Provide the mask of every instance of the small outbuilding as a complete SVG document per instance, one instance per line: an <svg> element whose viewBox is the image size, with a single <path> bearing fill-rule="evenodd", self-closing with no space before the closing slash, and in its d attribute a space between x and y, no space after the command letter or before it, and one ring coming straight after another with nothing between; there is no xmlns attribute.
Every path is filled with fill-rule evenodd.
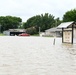
<svg viewBox="0 0 76 75"><path fill-rule="evenodd" d="M54 36L61 37L62 35L62 29L58 29L57 27L55 27L45 30L45 35L48 36Z"/></svg>
<svg viewBox="0 0 76 75"><path fill-rule="evenodd" d="M62 29L62 43L69 43L73 44L74 40L75 37L76 39L76 22L72 21L73 22L65 22L60 24L57 28Z"/></svg>
<svg viewBox="0 0 76 75"><path fill-rule="evenodd" d="M22 33L25 33L27 31L24 29L10 29L5 31L2 33L9 36L13 36L18 35Z"/></svg>

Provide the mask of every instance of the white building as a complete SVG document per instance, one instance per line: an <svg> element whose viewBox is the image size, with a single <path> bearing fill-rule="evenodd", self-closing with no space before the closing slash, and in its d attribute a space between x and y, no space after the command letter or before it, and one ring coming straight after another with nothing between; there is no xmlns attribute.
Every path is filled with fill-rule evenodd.
<svg viewBox="0 0 76 75"><path fill-rule="evenodd" d="M12 35L10 36L14 35L18 35L22 33L25 33L27 31L24 29L10 29L5 31L2 33L8 36Z"/></svg>
<svg viewBox="0 0 76 75"><path fill-rule="evenodd" d="M45 35L48 36L58 36L58 37L62 36L62 29L57 29L57 27L53 27L55 28L52 28L45 30Z"/></svg>
<svg viewBox="0 0 76 75"><path fill-rule="evenodd" d="M72 45L74 41L75 42L74 38L76 38L76 22L72 21L73 22L66 22L62 23L57 27L61 29L62 29L62 42L65 43L72 43Z"/></svg>

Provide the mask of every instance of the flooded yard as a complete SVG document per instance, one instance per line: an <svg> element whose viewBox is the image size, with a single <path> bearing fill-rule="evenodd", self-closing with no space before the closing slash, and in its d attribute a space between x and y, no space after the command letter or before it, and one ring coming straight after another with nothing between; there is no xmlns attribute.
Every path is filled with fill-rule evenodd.
<svg viewBox="0 0 76 75"><path fill-rule="evenodd" d="M1 36L0 39L0 75L76 75L76 44L70 45L72 44L62 44L61 39L62 38L56 38L55 45L53 45L54 38L46 37L27 37L11 36Z"/></svg>

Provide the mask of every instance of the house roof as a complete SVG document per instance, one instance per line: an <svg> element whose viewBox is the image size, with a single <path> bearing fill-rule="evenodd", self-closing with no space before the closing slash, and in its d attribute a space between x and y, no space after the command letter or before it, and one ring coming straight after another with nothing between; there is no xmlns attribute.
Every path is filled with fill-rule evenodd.
<svg viewBox="0 0 76 75"><path fill-rule="evenodd" d="M10 32L25 32L27 30L23 29L9 29Z"/></svg>
<svg viewBox="0 0 76 75"><path fill-rule="evenodd" d="M58 31L62 31L62 29L57 29L57 27L53 27L55 28L51 28L44 31L48 31L53 32Z"/></svg>
<svg viewBox="0 0 76 75"><path fill-rule="evenodd" d="M73 21L71 22L65 22L60 24L57 28L66 28L73 24L75 22Z"/></svg>

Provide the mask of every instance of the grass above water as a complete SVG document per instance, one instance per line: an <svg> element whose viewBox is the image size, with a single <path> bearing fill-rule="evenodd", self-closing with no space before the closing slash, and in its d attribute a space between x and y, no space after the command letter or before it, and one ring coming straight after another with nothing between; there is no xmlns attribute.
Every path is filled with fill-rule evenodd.
<svg viewBox="0 0 76 75"><path fill-rule="evenodd" d="M2 33L0 33L0 36L6 36Z"/></svg>

